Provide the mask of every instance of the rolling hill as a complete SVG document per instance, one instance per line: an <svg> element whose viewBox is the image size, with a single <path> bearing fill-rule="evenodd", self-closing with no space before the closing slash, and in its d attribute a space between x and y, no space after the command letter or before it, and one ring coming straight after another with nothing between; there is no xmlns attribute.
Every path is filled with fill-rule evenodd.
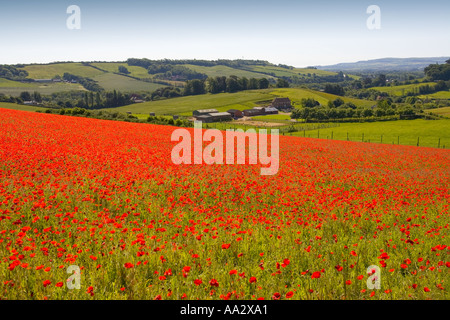
<svg viewBox="0 0 450 320"><path fill-rule="evenodd" d="M422 71L427 65L438 63L440 64L445 62L450 57L432 57L428 58L386 58L346 63L341 63L333 65L321 66L317 66L318 69L330 71L340 71L353 73L368 72L377 72L400 71Z"/></svg>

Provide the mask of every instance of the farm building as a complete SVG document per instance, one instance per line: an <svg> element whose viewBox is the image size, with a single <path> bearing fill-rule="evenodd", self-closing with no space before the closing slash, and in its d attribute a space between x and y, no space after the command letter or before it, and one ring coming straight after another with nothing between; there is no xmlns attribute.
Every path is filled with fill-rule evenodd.
<svg viewBox="0 0 450 320"><path fill-rule="evenodd" d="M278 109L271 107L266 107L265 110L265 114L278 114Z"/></svg>
<svg viewBox="0 0 450 320"><path fill-rule="evenodd" d="M177 115L173 115L173 120L175 120L179 119L179 116Z"/></svg>
<svg viewBox="0 0 450 320"><path fill-rule="evenodd" d="M154 112L150 112L149 116L150 115L151 116L155 116L155 113Z"/></svg>
<svg viewBox="0 0 450 320"><path fill-rule="evenodd" d="M193 116L196 116L207 115L211 113L218 113L218 110L214 109L205 109L201 110L197 110L193 111Z"/></svg>
<svg viewBox="0 0 450 320"><path fill-rule="evenodd" d="M213 122L220 121L228 121L232 120L231 114L230 114L227 112L218 112L214 113L210 113L210 117L211 115L213 118Z"/></svg>
<svg viewBox="0 0 450 320"><path fill-rule="evenodd" d="M243 115L246 116L254 116L263 115L265 114L264 111L257 109L245 109L247 110L243 110Z"/></svg>
<svg viewBox="0 0 450 320"><path fill-rule="evenodd" d="M239 110L235 109L231 109L227 111L232 117L236 119L237 118L241 118L243 116L243 112Z"/></svg>
<svg viewBox="0 0 450 320"><path fill-rule="evenodd" d="M195 117L197 121L201 121L207 123L224 121L228 121L232 120L232 117L230 113L226 112L215 112L213 113L205 114L198 116Z"/></svg>
<svg viewBox="0 0 450 320"><path fill-rule="evenodd" d="M292 107L291 102L289 98L275 98L272 102L271 107L278 109L278 110L283 109L291 109Z"/></svg>

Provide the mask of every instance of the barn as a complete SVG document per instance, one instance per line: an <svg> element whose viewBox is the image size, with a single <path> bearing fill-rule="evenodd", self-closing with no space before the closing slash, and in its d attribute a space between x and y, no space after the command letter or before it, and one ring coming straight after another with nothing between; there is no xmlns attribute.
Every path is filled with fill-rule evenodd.
<svg viewBox="0 0 450 320"><path fill-rule="evenodd" d="M236 118L241 118L243 116L243 112L239 110L235 109L231 109L227 111L233 118L238 119Z"/></svg>
<svg viewBox="0 0 450 320"><path fill-rule="evenodd" d="M203 109L201 110L194 110L193 112L193 116L195 117L203 115L207 115L211 113L218 113L219 111L215 109Z"/></svg>

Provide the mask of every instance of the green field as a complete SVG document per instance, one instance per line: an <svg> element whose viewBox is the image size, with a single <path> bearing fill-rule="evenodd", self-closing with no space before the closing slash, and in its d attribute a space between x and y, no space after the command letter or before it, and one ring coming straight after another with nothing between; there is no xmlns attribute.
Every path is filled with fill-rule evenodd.
<svg viewBox="0 0 450 320"><path fill-rule="evenodd" d="M403 96L407 95L408 92L413 92L418 88L422 86L429 85L431 86L435 84L433 82L427 82L429 83L410 84L408 85L394 86L376 87L370 88L381 92L385 92L391 95L398 96Z"/></svg>
<svg viewBox="0 0 450 320"><path fill-rule="evenodd" d="M238 77L257 78L263 78L274 79L274 77L268 75L239 69L232 68L227 66L220 65L209 67L186 64L187 65L182 65L197 72L206 74L211 77L220 76L229 76L234 75Z"/></svg>
<svg viewBox="0 0 450 320"><path fill-rule="evenodd" d="M214 108L220 111L231 109L230 105L245 104L251 104L256 105L255 102L273 98L273 96L269 94L256 91L244 91L246 92L231 93L209 94L194 96L188 96L170 99L142 103L121 107L103 109L107 110L125 112L129 111L135 114L147 114L154 111L157 115L168 114L192 115L192 110Z"/></svg>
<svg viewBox="0 0 450 320"><path fill-rule="evenodd" d="M278 77L287 76L287 77L295 75L301 75L314 74L323 76L328 75L336 75L336 73L328 71L316 69L300 68L287 69L285 68L273 66L252 65L247 67L256 72L274 73Z"/></svg>
<svg viewBox="0 0 450 320"><path fill-rule="evenodd" d="M437 147L439 143L441 148L444 146L449 149L450 145L450 120L445 119L441 120L426 120L418 119L416 120L407 120L378 122L356 123L341 123L339 127L294 133L292 135L311 137L316 138L318 137L324 139L347 140L347 132L350 141L362 141L376 143L384 143L416 146L419 137L419 146Z"/></svg>
<svg viewBox="0 0 450 320"><path fill-rule="evenodd" d="M106 62L102 63L91 63L92 66L94 66L111 73L118 73L118 66L122 66L126 67L129 72L130 72L129 75L134 77L143 79L147 78L151 78L151 76L147 71L145 68L137 66L130 66L125 62L121 63L111 62Z"/></svg>
<svg viewBox="0 0 450 320"><path fill-rule="evenodd" d="M125 92L130 91L136 92L137 91L153 91L161 87L166 86L160 84L141 81L135 79L120 75L112 73L104 73L93 78L93 80L98 81L98 84L106 90L111 91L115 89Z"/></svg>
<svg viewBox="0 0 450 320"><path fill-rule="evenodd" d="M37 87L38 85L39 84L29 83L25 83L18 81L14 81L2 78L0 78L0 90L6 88L13 88L26 87L24 88L33 87Z"/></svg>
<svg viewBox="0 0 450 320"><path fill-rule="evenodd" d="M252 120L262 121L281 120L285 121L289 121L291 120L290 115L284 114L271 114L269 115L252 117Z"/></svg>
<svg viewBox="0 0 450 320"><path fill-rule="evenodd" d="M83 77L92 78L96 76L105 73L89 66L85 66L81 63L56 63L54 64L48 64L26 65L23 69L29 73L28 78L37 79L50 79L57 75L62 77L64 73L68 73Z"/></svg>
<svg viewBox="0 0 450 320"><path fill-rule="evenodd" d="M338 96L308 89L298 88L285 88L281 89L252 90L233 93L209 94L193 96L188 96L170 99L156 101L152 101L123 107L108 109L124 112L129 111L135 114L147 114L154 111L157 115L167 114L192 115L192 111L199 109L206 109L213 108L219 111L226 111L229 109L235 109L242 110L252 108L259 105L269 105L272 100L276 97L289 97L294 104L300 104L301 98L314 98L322 104L326 104L331 100L338 98ZM347 102L352 102L359 106L372 106L375 102L344 97L340 97Z"/></svg>
<svg viewBox="0 0 450 320"><path fill-rule="evenodd" d="M303 98L310 98L314 99L323 105L327 105L328 101L331 101L340 98L346 102L351 102L358 106L369 107L376 104L375 102L371 101L352 98L342 97L335 95L309 89L297 88L281 88L279 89L271 90L271 94L282 97L289 97L294 104L299 104Z"/></svg>
<svg viewBox="0 0 450 320"><path fill-rule="evenodd" d="M425 111L442 116L446 117L450 117L450 107L441 107L443 108L429 109L425 110Z"/></svg>
<svg viewBox="0 0 450 320"><path fill-rule="evenodd" d="M87 91L80 84L64 83L28 83L30 84L12 81L14 83L5 83L0 81L0 92L6 95L15 96L19 96L21 92L26 91L31 93L35 91L39 92L41 94L48 95L56 92L69 91ZM20 85L14 87L11 85ZM5 79L0 79L1 80Z"/></svg>
<svg viewBox="0 0 450 320"><path fill-rule="evenodd" d="M41 111L45 111L45 108L42 108L33 106L21 105L12 103L0 102L0 108L11 109L23 111L36 111L40 110ZM0 111L1 113L1 109Z"/></svg>
<svg viewBox="0 0 450 320"><path fill-rule="evenodd" d="M427 99L444 100L450 100L450 91L440 91L432 94L422 95L418 97L421 99Z"/></svg>

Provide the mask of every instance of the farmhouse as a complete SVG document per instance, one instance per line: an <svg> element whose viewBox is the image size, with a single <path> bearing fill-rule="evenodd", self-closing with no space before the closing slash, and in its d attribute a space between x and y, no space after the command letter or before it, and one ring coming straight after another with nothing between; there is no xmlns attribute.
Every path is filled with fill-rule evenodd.
<svg viewBox="0 0 450 320"><path fill-rule="evenodd" d="M241 118L243 116L243 112L239 110L235 109L231 109L227 111L233 118L238 119L236 118Z"/></svg>
<svg viewBox="0 0 450 320"><path fill-rule="evenodd" d="M214 109L205 109L201 110L197 110L193 111L193 116L197 117L195 116L207 115L211 113L218 113L218 110Z"/></svg>
<svg viewBox="0 0 450 320"><path fill-rule="evenodd" d="M292 109L292 107L291 102L289 98L275 98L272 102L270 106L279 110L286 109Z"/></svg>

